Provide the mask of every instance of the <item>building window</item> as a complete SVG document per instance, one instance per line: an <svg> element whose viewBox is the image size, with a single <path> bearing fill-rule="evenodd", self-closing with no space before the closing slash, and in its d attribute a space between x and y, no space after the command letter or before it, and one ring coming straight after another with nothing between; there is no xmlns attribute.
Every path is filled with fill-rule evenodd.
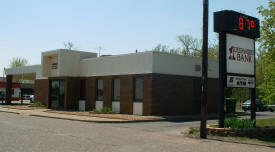
<svg viewBox="0 0 275 152"><path fill-rule="evenodd" d="M97 82L97 100L99 101L103 101L103 97L104 87L104 80L102 79L98 79Z"/></svg>
<svg viewBox="0 0 275 152"><path fill-rule="evenodd" d="M80 80L80 100L85 100L86 96L86 80L84 79L82 80Z"/></svg>
<svg viewBox="0 0 275 152"><path fill-rule="evenodd" d="M58 65L58 63L52 63L51 69L52 68L53 69L57 69Z"/></svg>
<svg viewBox="0 0 275 152"><path fill-rule="evenodd" d="M143 77L137 77L139 78L135 78L135 84L134 97L135 101L143 101Z"/></svg>
<svg viewBox="0 0 275 152"><path fill-rule="evenodd" d="M120 79L119 78L115 78L114 80L113 78L113 101L120 101Z"/></svg>

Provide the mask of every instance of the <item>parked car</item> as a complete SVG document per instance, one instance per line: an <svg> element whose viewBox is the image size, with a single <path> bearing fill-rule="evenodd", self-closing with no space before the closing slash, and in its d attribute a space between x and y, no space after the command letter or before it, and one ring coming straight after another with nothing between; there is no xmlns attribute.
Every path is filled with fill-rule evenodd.
<svg viewBox="0 0 275 152"><path fill-rule="evenodd" d="M30 95L30 102L33 103L34 101L34 95Z"/></svg>
<svg viewBox="0 0 275 152"><path fill-rule="evenodd" d="M5 93L1 91L0 92L0 101L2 101L2 103L5 99Z"/></svg>
<svg viewBox="0 0 275 152"><path fill-rule="evenodd" d="M264 111L268 109L267 106L267 104L263 101L259 99L256 99L256 104L255 102L256 106L256 111ZM242 109L245 111L250 110L251 104L251 100L249 99L245 101L242 105Z"/></svg>
<svg viewBox="0 0 275 152"><path fill-rule="evenodd" d="M30 100L30 102L33 102L34 98L34 95L23 95L22 99L23 97L23 100Z"/></svg>
<svg viewBox="0 0 275 152"><path fill-rule="evenodd" d="M274 112L275 108L275 105L269 105L268 108L270 112Z"/></svg>

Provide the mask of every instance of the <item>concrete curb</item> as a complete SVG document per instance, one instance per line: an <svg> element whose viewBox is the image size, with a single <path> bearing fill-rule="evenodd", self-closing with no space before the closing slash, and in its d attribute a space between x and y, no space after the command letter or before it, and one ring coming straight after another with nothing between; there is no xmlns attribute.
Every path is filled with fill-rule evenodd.
<svg viewBox="0 0 275 152"><path fill-rule="evenodd" d="M104 123L129 123L129 121L103 121L89 120L74 119L68 118L57 117L51 116L47 116L35 114L31 114L28 116L40 117L49 118L58 119L67 120L76 121L85 122L89 122Z"/></svg>
<svg viewBox="0 0 275 152"><path fill-rule="evenodd" d="M88 122L103 123L133 123L148 122L155 122L164 121L168 121L166 120L137 120L133 121L129 120L113 121L104 121L88 120L75 119L67 118L57 117L51 116L47 116L35 114L31 114L28 116L40 117L49 118L58 119L69 120L73 121Z"/></svg>
<svg viewBox="0 0 275 152"><path fill-rule="evenodd" d="M41 117L48 118L59 119L75 121L86 122L104 123L131 123L148 122L153 122L162 121L166 121L165 119L163 120L132 120L118 119L114 120L116 121L112 120L85 120L79 119L67 118L56 116L51 116L36 114L30 114L32 113L26 115L30 116ZM10 113L17 114L24 114L23 110L24 111L26 110L10 109L13 110L23 111L21 112L19 112L9 111L9 108L6 107L5 109L7 110L1 110L0 108L0 112ZM101 118L103 117L95 117L97 118ZM102 118L104 119L108 119L109 118ZM70 115L68 114L63 114L66 115ZM79 115L74 115L77 116Z"/></svg>
<svg viewBox="0 0 275 152"><path fill-rule="evenodd" d="M45 111L45 112L55 114L60 114L69 115L78 116L93 117L107 119L113 119L120 120L124 122L149 122L162 121L166 121L169 119L158 119L152 120L146 119L148 120L144 119L146 120L131 120L119 118L101 117L103 116L94 116L80 115L76 114L62 113L57 113L49 111Z"/></svg>
<svg viewBox="0 0 275 152"><path fill-rule="evenodd" d="M47 109L45 108L39 108L27 109L23 109L11 107L3 107L1 108L10 109L23 111L26 110L34 110L43 109Z"/></svg>
<svg viewBox="0 0 275 152"><path fill-rule="evenodd" d="M17 112L5 111L0 110L0 112L8 113L19 114L21 113Z"/></svg>

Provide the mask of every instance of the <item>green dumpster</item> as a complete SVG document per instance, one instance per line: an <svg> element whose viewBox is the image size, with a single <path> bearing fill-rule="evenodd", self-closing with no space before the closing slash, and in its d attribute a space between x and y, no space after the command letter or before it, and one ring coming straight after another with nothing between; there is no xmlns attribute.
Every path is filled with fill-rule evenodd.
<svg viewBox="0 0 275 152"><path fill-rule="evenodd" d="M236 111L236 104L237 100L233 98L227 98L225 99L226 105L226 113L235 113Z"/></svg>

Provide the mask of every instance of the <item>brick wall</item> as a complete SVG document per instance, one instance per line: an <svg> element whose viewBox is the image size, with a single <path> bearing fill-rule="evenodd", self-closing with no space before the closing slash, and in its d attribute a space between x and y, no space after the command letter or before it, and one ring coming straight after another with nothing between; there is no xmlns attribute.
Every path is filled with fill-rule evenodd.
<svg viewBox="0 0 275 152"><path fill-rule="evenodd" d="M90 77L86 79L86 91L85 89L86 93L86 110L89 111L95 108L96 94L96 78L92 77Z"/></svg>
<svg viewBox="0 0 275 152"><path fill-rule="evenodd" d="M108 76L104 77L103 78L104 82L104 86L103 99L104 99L103 106L113 107L112 106L112 92L113 86L112 81L112 77Z"/></svg>
<svg viewBox="0 0 275 152"><path fill-rule="evenodd" d="M195 81L200 82L199 78L179 76L159 74L153 74L152 81L152 114L157 115L178 115L191 114L195 114L200 112L200 94L195 93L197 89L200 89L200 83L195 86ZM216 113L218 109L218 79L208 79L208 113Z"/></svg>
<svg viewBox="0 0 275 152"><path fill-rule="evenodd" d="M34 91L34 102L41 102L49 108L48 99L49 101L49 80L47 79L38 79L40 80L35 80Z"/></svg>
<svg viewBox="0 0 275 152"><path fill-rule="evenodd" d="M5 98L6 104L11 104L12 96L12 82L13 76L11 75L7 75L6 80L6 93Z"/></svg>
<svg viewBox="0 0 275 152"><path fill-rule="evenodd" d="M80 78L70 77L68 77L64 79L65 84L64 88L65 86L64 108L67 109L78 109L78 105L80 97Z"/></svg>
<svg viewBox="0 0 275 152"><path fill-rule="evenodd" d="M115 78L119 78L120 80L120 94L121 92L120 99L120 109L121 113L128 114L132 114L133 112L134 89L134 78L137 77L144 77L144 87L143 91L144 99L143 103L144 111L144 115L150 115L151 113L151 109L152 81L152 74L137 74L133 75L124 75L104 76L100 76L90 77L86 78L86 110L91 110L95 108L95 104L97 96L97 80L103 78L104 82L103 105L105 106L112 107L113 91L113 79Z"/></svg>
<svg viewBox="0 0 275 152"><path fill-rule="evenodd" d="M85 89L86 110L89 111L95 108L95 106L97 95L97 79L104 79L103 105L105 106L112 107L113 89L113 78L120 78L120 111L124 114L133 114L134 90L134 79L137 77L144 77L143 92L143 115L173 115L196 114L200 113L200 78L170 75L160 74L135 74L133 75L101 76L82 78L70 77L64 77L50 78L50 80L59 79L63 79L65 83L65 90L64 109L77 109L79 98L80 100L81 81L83 78L85 84ZM208 113L217 113L218 107L218 79L209 79L208 84ZM48 106L49 94L49 80L36 80L35 89L35 100L43 102Z"/></svg>
<svg viewBox="0 0 275 152"><path fill-rule="evenodd" d="M133 102L134 96L133 91L134 93L134 87L133 89L134 82L133 77L127 76L122 76L120 80L120 95L121 93L120 100L120 109L121 113L129 114L133 114Z"/></svg>
<svg viewBox="0 0 275 152"><path fill-rule="evenodd" d="M146 74L148 75L144 75L143 93L143 115L152 115L152 93L153 89L152 82L153 77L152 74Z"/></svg>

